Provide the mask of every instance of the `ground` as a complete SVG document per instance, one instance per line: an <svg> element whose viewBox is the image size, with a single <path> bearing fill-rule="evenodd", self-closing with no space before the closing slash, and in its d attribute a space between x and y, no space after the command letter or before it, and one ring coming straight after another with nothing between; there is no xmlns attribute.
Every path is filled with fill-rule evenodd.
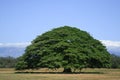
<svg viewBox="0 0 120 80"><path fill-rule="evenodd" d="M15 69L6 69L2 68L4 69L0 69L0 80L120 80L120 69L83 69L81 73L78 72L70 74L60 73L61 72L61 68L59 71L58 69L56 74L56 71L52 71L50 70L48 71L47 69L43 69L31 71L31 73L27 73L27 71L26 71L23 73L15 73L17 72L13 70Z"/></svg>

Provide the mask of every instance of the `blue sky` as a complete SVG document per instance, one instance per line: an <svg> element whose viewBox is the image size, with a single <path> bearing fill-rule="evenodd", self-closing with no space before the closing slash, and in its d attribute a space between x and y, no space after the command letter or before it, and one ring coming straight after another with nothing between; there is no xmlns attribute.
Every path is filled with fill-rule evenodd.
<svg viewBox="0 0 120 80"><path fill-rule="evenodd" d="M12 43L29 42L36 38L37 35L40 35L45 32L54 28L66 25L79 28L79 29L84 30L88 32L97 39L100 40L120 41L120 0L0 0L0 43Z"/></svg>

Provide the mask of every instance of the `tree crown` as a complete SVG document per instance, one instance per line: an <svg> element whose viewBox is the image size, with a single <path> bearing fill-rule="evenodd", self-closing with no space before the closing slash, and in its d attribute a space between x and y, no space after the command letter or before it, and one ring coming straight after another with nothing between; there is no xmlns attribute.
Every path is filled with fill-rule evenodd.
<svg viewBox="0 0 120 80"><path fill-rule="evenodd" d="M76 69L81 69L87 67L95 68L98 67L98 68L103 67L109 67L110 55L107 51L105 46L102 45L101 42L93 38L90 34L85 31L78 29L74 27L65 26L63 27L56 28L52 30L42 34L32 41L32 44L26 48L25 53L22 57L21 63L19 62L18 64L24 65L23 68L24 69L44 68L47 68L54 69L62 67L63 68L67 70L70 71L71 68ZM19 70L19 67L18 68Z"/></svg>

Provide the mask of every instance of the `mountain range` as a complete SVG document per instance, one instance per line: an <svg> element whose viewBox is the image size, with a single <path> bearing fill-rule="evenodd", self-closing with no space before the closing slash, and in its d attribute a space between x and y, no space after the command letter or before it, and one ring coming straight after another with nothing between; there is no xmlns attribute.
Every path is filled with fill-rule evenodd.
<svg viewBox="0 0 120 80"><path fill-rule="evenodd" d="M24 54L24 53L26 46L30 45L30 43L10 43L4 44L0 43L0 57L8 57L6 56L18 57ZM100 41L104 44L102 45L105 45L109 53L114 54L120 56L120 42L115 42L102 40Z"/></svg>
<svg viewBox="0 0 120 80"><path fill-rule="evenodd" d="M21 56L24 52L25 48L23 47L24 48L18 47L0 47L0 57L5 57L9 56L13 57L17 57Z"/></svg>

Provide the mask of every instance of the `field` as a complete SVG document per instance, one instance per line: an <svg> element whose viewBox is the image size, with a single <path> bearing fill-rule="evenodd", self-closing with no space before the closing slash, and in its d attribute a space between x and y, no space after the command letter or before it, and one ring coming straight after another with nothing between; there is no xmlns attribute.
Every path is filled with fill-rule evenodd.
<svg viewBox="0 0 120 80"><path fill-rule="evenodd" d="M57 71L57 74L55 70L54 72L52 71L48 71L47 69L43 69L31 71L31 73L29 73L26 71L23 73L15 73L17 72L13 70L15 69L6 69L2 68L4 69L0 69L0 80L120 80L120 69L83 69L81 73L78 72L70 74L61 73L58 71L61 71L61 69Z"/></svg>

